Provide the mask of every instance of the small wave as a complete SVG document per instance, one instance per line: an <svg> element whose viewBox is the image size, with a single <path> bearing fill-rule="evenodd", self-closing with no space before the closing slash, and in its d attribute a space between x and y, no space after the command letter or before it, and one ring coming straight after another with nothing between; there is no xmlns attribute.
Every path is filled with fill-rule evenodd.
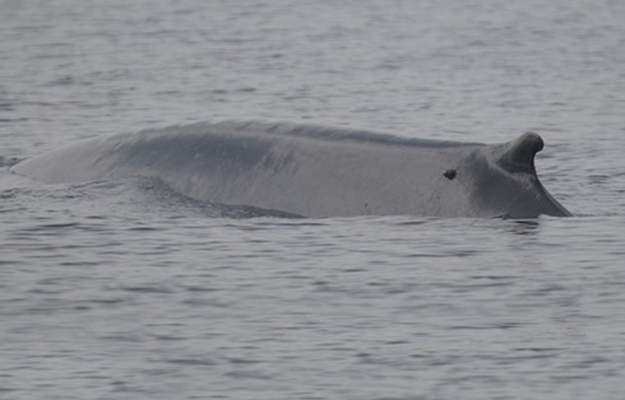
<svg viewBox="0 0 625 400"><path fill-rule="evenodd" d="M18 163L22 161L23 160L16 157L6 156L1 156L0 154L0 168L9 168Z"/></svg>

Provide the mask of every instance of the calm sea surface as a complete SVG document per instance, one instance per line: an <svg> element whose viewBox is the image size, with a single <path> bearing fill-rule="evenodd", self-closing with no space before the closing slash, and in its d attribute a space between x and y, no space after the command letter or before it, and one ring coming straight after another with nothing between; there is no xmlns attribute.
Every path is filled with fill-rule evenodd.
<svg viewBox="0 0 625 400"><path fill-rule="evenodd" d="M290 399L426 400L447 399L622 399L625 386L625 16L623 0L494 1L293 1L107 0L20 1L0 0L0 229L0 399ZM46 185L9 173L7 165L81 139L154 127L233 118L304 122L365 128L405 136L491 143L505 142L531 129L542 135L547 145L536 161L543 183L576 217L527 220L430 219L409 216L294 220L268 217L224 218L216 208L187 199L157 183L139 179L91 182L77 185Z"/></svg>

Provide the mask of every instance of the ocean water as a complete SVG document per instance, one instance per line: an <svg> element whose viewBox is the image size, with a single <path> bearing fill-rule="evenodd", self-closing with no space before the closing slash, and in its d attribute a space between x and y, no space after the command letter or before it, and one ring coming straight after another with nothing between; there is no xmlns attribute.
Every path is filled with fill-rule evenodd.
<svg viewBox="0 0 625 400"><path fill-rule="evenodd" d="M625 2L584 0L542 2L454 1L204 1L196 0L24 1L0 0L0 352L0 399L425 399L622 399L625 383L625 105ZM10 173L8 165L80 139L156 127L226 119L262 119L358 127L412 137L492 143L508 141L531 129L547 142L536 163L543 185L576 216L569 218L542 217L532 220L435 219L414 216L300 219L225 214L214 206L193 201L156 182L140 179L47 185Z"/></svg>

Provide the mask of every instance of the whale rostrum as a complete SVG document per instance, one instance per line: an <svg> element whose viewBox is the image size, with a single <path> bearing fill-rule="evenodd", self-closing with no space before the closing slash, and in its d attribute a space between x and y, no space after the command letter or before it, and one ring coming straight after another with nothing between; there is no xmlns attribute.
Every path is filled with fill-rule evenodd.
<svg viewBox="0 0 625 400"><path fill-rule="evenodd" d="M150 177L159 179L181 194L197 200L221 204L242 205L309 217L372 215L411 215L449 217L495 217L530 218L540 215L567 216L572 215L544 189L536 174L534 157L544 146L542 138L534 133L527 133L508 143L491 145L405 138L361 130L300 124L229 121L215 124L200 123L85 140L22 162L12 167L13 172L49 183L65 183L133 177Z"/></svg>

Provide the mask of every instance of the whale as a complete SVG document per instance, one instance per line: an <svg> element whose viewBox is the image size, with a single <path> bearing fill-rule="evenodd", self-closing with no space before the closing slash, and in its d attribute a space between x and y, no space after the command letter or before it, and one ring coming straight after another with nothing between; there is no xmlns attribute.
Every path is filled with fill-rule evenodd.
<svg viewBox="0 0 625 400"><path fill-rule="evenodd" d="M10 168L15 173L47 183L70 183L138 177L156 178L181 195L203 202L278 211L286 215L317 218L374 215L409 215L433 217L534 218L541 215L568 216L573 215L549 194L540 182L535 169L535 155L544 148L543 138L530 131L506 143L488 144L413 138L357 129L294 123L278 123L262 121L226 121L217 123L203 122L86 139L23 161Z"/></svg>

